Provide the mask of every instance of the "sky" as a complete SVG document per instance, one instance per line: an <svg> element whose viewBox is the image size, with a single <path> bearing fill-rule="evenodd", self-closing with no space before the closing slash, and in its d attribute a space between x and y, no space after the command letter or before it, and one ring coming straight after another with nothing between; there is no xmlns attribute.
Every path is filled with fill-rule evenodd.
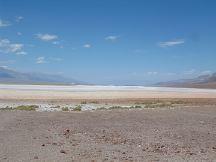
<svg viewBox="0 0 216 162"><path fill-rule="evenodd" d="M24 0L20 1L16 0L0 0L0 66L1 66L24 72L39 72L62 75L68 77L90 83L99 84L134 85L144 85L162 81L175 80L185 78L191 78L201 75L216 72L216 1L212 0L105 0Z"/></svg>

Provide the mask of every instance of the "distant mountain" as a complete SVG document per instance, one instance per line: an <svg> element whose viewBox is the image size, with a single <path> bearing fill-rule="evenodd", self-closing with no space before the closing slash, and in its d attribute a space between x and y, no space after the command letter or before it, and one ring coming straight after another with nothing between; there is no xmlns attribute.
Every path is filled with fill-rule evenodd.
<svg viewBox="0 0 216 162"><path fill-rule="evenodd" d="M9 69L8 68L0 67L0 83L9 83L26 84L84 84L86 83L82 82L69 78L64 77L59 75L46 74L42 73L24 73Z"/></svg>
<svg viewBox="0 0 216 162"><path fill-rule="evenodd" d="M157 86L161 86L174 87L178 87L195 88L201 88L216 89L216 73L212 73L214 74L204 75L202 75L196 78L192 79L185 79L173 81L165 82L158 83Z"/></svg>

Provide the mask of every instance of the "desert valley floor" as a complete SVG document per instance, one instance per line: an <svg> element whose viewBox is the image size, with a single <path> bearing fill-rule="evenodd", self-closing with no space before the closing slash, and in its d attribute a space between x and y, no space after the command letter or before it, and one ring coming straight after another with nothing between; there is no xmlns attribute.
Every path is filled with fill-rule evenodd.
<svg viewBox="0 0 216 162"><path fill-rule="evenodd" d="M72 87L62 86L10 85L0 85L0 161L3 162L60 162L82 161L97 162L105 161L110 162L125 162L184 161L206 161L213 162L216 158L216 90L199 89L142 87L113 87L76 86Z"/></svg>

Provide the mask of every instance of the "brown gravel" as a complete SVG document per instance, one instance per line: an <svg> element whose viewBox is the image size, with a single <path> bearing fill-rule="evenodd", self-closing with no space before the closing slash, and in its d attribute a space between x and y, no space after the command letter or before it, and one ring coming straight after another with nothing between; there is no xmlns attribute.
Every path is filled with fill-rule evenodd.
<svg viewBox="0 0 216 162"><path fill-rule="evenodd" d="M212 162L216 157L216 106L190 106L186 107L178 107L173 109L165 108L134 110L91 111L81 112L37 112L15 111L1 111L0 116L0 162L29 162L33 161L48 162L63 162L80 161L99 162L103 161L112 162L116 162L120 161L127 162L135 162L170 161L197 161L195 162L207 161Z"/></svg>

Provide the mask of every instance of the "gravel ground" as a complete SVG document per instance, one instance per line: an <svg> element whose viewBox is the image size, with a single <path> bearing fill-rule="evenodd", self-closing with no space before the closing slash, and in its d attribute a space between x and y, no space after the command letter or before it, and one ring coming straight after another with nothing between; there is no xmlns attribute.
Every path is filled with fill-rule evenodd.
<svg viewBox="0 0 216 162"><path fill-rule="evenodd" d="M206 161L213 162L216 157L216 106L188 106L184 107L177 107L173 109L165 108L134 110L105 110L74 112L64 112L4 111L0 112L0 162L70 162L74 161L87 162L99 162L103 161L112 162L133 162L174 161L192 161L197 162Z"/></svg>

